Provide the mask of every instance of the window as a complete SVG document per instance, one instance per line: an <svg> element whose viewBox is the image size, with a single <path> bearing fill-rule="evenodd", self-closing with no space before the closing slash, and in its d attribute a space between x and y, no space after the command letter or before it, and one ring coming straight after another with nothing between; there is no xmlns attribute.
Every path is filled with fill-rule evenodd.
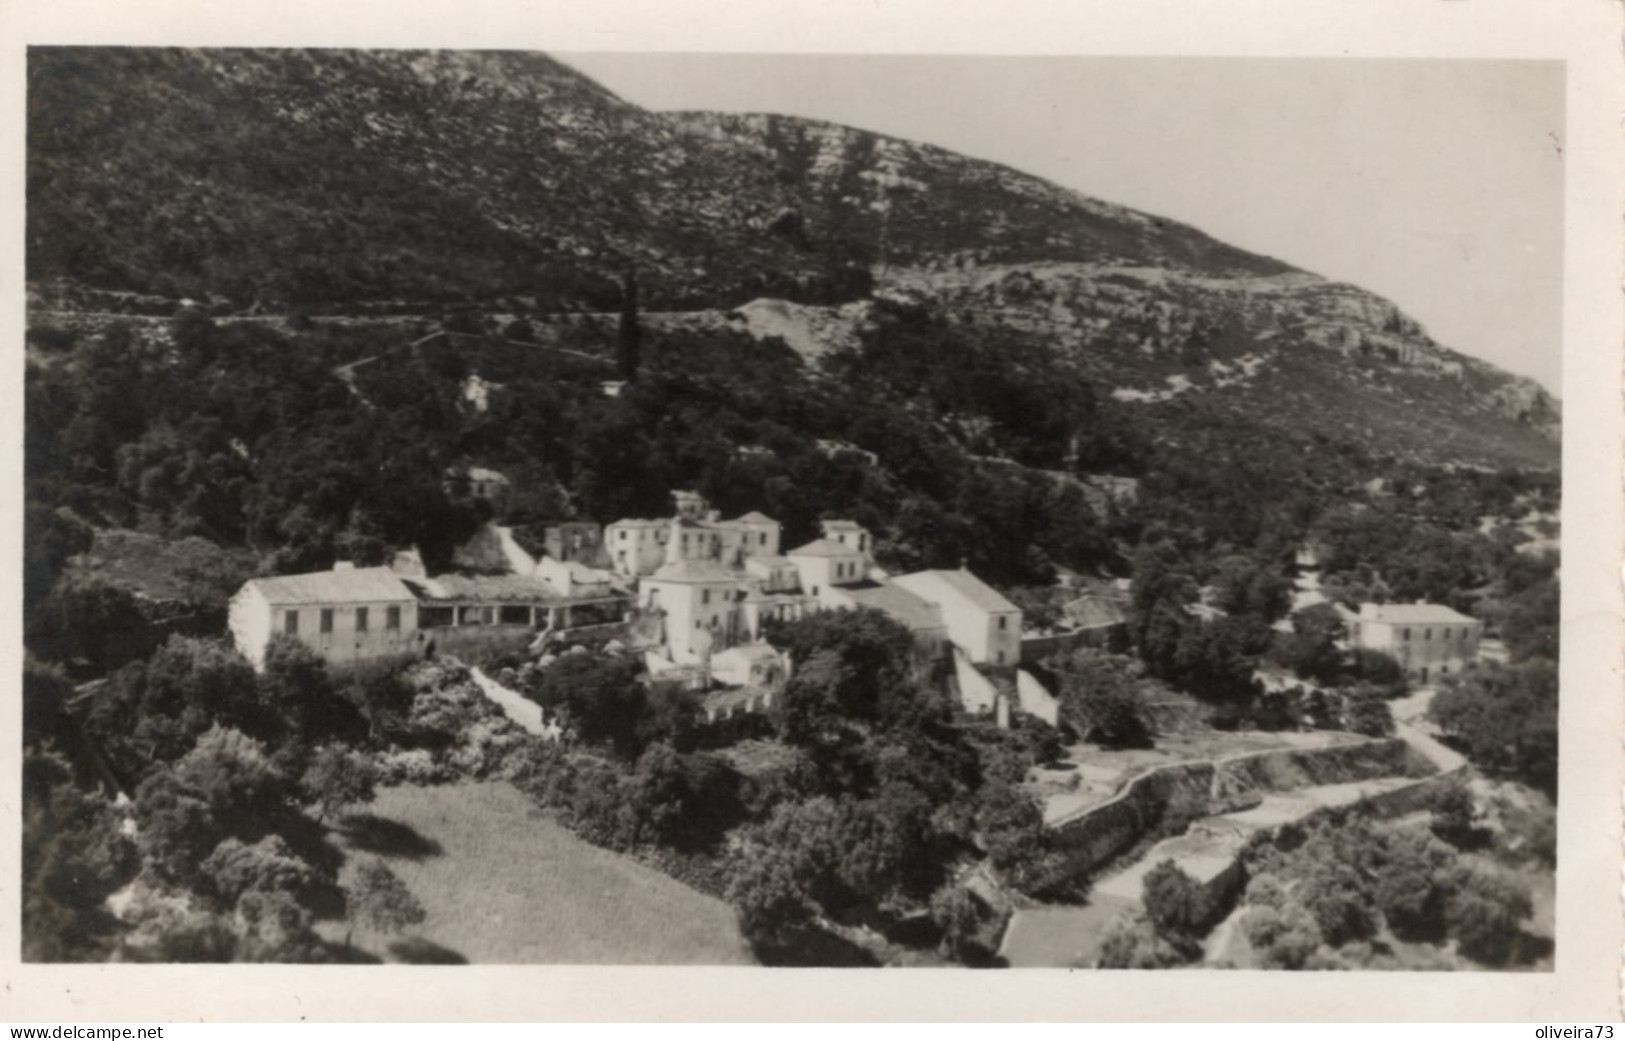
<svg viewBox="0 0 1625 1041"><path fill-rule="evenodd" d="M817 597L819 593L819 587L815 585L811 587L811 596Z"/></svg>
<svg viewBox="0 0 1625 1041"><path fill-rule="evenodd" d="M764 531L759 534L759 545L765 545L767 541L767 533Z"/></svg>
<svg viewBox="0 0 1625 1041"><path fill-rule="evenodd" d="M455 608L447 606L433 606L425 605L420 609L419 618L419 624L421 628L434 628L450 626L455 622Z"/></svg>
<svg viewBox="0 0 1625 1041"><path fill-rule="evenodd" d="M858 545L860 550L866 550L867 535L863 534L859 534L858 539Z"/></svg>
<svg viewBox="0 0 1625 1041"><path fill-rule="evenodd" d="M330 608L323 608L320 613L319 627L321 633L326 634L333 632L334 611Z"/></svg>
<svg viewBox="0 0 1625 1041"><path fill-rule="evenodd" d="M999 627L1001 631L1007 630L1008 616L999 616Z"/></svg>
<svg viewBox="0 0 1625 1041"><path fill-rule="evenodd" d="M1451 639L1452 631L1448 627L1442 630L1441 638L1447 641Z"/></svg>
<svg viewBox="0 0 1625 1041"><path fill-rule="evenodd" d="M1408 642L1411 638L1411 630L1408 628L1404 628L1402 631L1402 639Z"/></svg>
<svg viewBox="0 0 1625 1041"><path fill-rule="evenodd" d="M357 632L364 632L368 630L369 626L369 608L365 607L358 607L356 610L356 623L355 628Z"/></svg>
<svg viewBox="0 0 1625 1041"><path fill-rule="evenodd" d="M619 533L619 540L624 542L627 538L628 532L625 530L621 530Z"/></svg>
<svg viewBox="0 0 1625 1041"><path fill-rule="evenodd" d="M399 630L401 627L401 610L399 606L390 606L386 608L386 629L391 630Z"/></svg>
<svg viewBox="0 0 1625 1041"><path fill-rule="evenodd" d="M846 534L842 533L838 535L838 542L844 545L846 541Z"/></svg>
<svg viewBox="0 0 1625 1041"><path fill-rule="evenodd" d="M708 605L710 602L710 589L706 589L702 591L702 605Z"/></svg>
<svg viewBox="0 0 1625 1041"><path fill-rule="evenodd" d="M996 663L1002 665L1004 662L1004 653L1001 649L1001 651L996 652Z"/></svg>
<svg viewBox="0 0 1625 1041"><path fill-rule="evenodd" d="M284 618L284 632L291 635L296 635L299 630L299 615L298 611L286 611Z"/></svg>
<svg viewBox="0 0 1625 1041"><path fill-rule="evenodd" d="M1431 627L1424 629L1424 640L1431 641L1432 637L1432 631Z"/></svg>

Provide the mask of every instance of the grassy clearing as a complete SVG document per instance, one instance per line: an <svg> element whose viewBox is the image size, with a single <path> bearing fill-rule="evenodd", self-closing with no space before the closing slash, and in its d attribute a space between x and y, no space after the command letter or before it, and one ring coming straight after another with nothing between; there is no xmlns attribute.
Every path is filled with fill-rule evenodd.
<svg viewBox="0 0 1625 1041"><path fill-rule="evenodd" d="M373 804L346 819L346 833L335 836L349 857L340 879L348 883L361 856L376 854L389 864L428 911L425 923L400 937L355 934L357 945L388 960L466 961L471 963L686 964L751 964L730 908L630 859L587 844L535 809L524 795L504 782L440 787L404 786L382 790ZM345 922L324 922L321 931L331 939L343 940Z"/></svg>

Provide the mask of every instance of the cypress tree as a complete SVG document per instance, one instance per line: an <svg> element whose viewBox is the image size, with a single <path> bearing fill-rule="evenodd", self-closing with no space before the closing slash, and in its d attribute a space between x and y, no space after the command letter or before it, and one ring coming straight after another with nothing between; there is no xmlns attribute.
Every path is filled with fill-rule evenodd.
<svg viewBox="0 0 1625 1041"><path fill-rule="evenodd" d="M638 314L638 291L635 267L629 264L624 273L622 283L622 303L619 323L617 347L617 361L621 377L629 382L635 380L640 363L641 343L641 333Z"/></svg>

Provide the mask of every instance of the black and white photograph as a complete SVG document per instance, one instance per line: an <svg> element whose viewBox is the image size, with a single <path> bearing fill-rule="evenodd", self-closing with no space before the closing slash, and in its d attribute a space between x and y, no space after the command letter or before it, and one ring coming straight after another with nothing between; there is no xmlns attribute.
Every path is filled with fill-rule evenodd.
<svg viewBox="0 0 1625 1041"><path fill-rule="evenodd" d="M1530 59L103 45L58 42L27 47L22 418L21 879L13 878L23 963L852 968L1137 970L1550 974L1559 965L1559 730L1564 488L1565 62Z"/></svg>

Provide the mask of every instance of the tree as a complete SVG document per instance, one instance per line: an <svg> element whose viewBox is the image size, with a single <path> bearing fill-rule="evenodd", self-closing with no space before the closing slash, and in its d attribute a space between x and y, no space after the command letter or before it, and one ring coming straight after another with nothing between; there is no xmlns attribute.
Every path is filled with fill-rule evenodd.
<svg viewBox="0 0 1625 1041"><path fill-rule="evenodd" d="M955 884L943 887L932 895L929 908L931 919L941 932L940 950L951 957L963 961L975 951L977 931L981 925L982 907L980 900L964 885Z"/></svg>
<svg viewBox="0 0 1625 1041"><path fill-rule="evenodd" d="M1452 872L1457 859L1455 853L1430 835L1410 829L1390 829L1382 833L1382 861L1376 872L1374 894L1377 906L1391 930L1403 940L1437 940L1443 937L1446 900L1453 885Z"/></svg>
<svg viewBox="0 0 1625 1041"><path fill-rule="evenodd" d="M1301 904L1313 917L1326 941L1333 946L1368 938L1375 933L1377 926L1370 889L1358 870L1346 861L1317 864L1299 884L1301 891L1298 895Z"/></svg>
<svg viewBox="0 0 1625 1041"><path fill-rule="evenodd" d="M1536 658L1503 668L1487 664L1464 676L1450 678L1434 696L1429 714L1451 739L1458 741L1474 764L1485 771L1514 775L1552 795L1556 790L1558 689L1556 665L1550 659Z"/></svg>
<svg viewBox="0 0 1625 1041"><path fill-rule="evenodd" d="M358 741L366 735L367 725L356 705L340 693L329 672L326 661L310 647L295 637L279 634L267 646L263 674L260 678L259 697L263 710L284 721L280 752L298 774L302 773L310 746L318 741Z"/></svg>
<svg viewBox="0 0 1625 1041"><path fill-rule="evenodd" d="M617 366L622 379L630 382L636 380L641 362L641 331L639 321L638 285L635 266L628 263L622 279L621 306L617 338Z"/></svg>
<svg viewBox="0 0 1625 1041"><path fill-rule="evenodd" d="M976 838L987 854L989 863L1002 874L1014 889L1035 896L1052 887L1062 865L1051 847L1049 834L1044 827L1042 812L1035 799L1027 792L1009 784L991 782L984 785L977 794L974 824Z"/></svg>
<svg viewBox="0 0 1625 1041"><path fill-rule="evenodd" d="M193 749L175 764L173 772L179 782L198 794L217 818L235 827L280 818L287 809L293 788L267 755L263 744L238 731L216 725L200 737Z"/></svg>
<svg viewBox="0 0 1625 1041"><path fill-rule="evenodd" d="M1348 730L1371 737L1390 737L1394 731L1394 722L1389 704L1381 691L1372 684L1361 682L1345 693L1344 724Z"/></svg>
<svg viewBox="0 0 1625 1041"><path fill-rule="evenodd" d="M136 598L124 589L97 578L60 579L36 609L24 637L27 647L42 658L64 662L82 659L96 670L103 673L150 654L156 641Z"/></svg>
<svg viewBox="0 0 1625 1041"><path fill-rule="evenodd" d="M174 635L149 659L142 672L136 730L137 736L153 743L160 758L175 758L210 727L219 724L264 737L275 737L275 725L258 703L257 679L250 664L226 642Z"/></svg>
<svg viewBox="0 0 1625 1041"><path fill-rule="evenodd" d="M22 688L23 746L27 747L38 746L49 740L60 742L72 733L72 724L65 705L75 690L59 667L41 662L29 655L25 655Z"/></svg>
<svg viewBox="0 0 1625 1041"><path fill-rule="evenodd" d="M1300 907L1295 905L1280 909L1266 905L1250 907L1242 916L1239 924L1262 968L1295 970L1303 968L1310 957L1321 945L1322 937L1315 919Z"/></svg>
<svg viewBox="0 0 1625 1041"><path fill-rule="evenodd" d="M1111 747L1150 747L1151 737L1139 689L1139 679L1131 659L1090 648L1081 648L1049 661L1049 667L1059 681L1059 695L1064 719L1085 739Z"/></svg>
<svg viewBox="0 0 1625 1041"><path fill-rule="evenodd" d="M729 862L728 902L735 908L743 935L753 946L771 948L785 942L818 914L827 900L835 900L840 893L838 874L840 813L835 801L822 796L804 801L779 804L765 823L745 828Z"/></svg>
<svg viewBox="0 0 1625 1041"><path fill-rule="evenodd" d="M1199 937L1206 926L1206 899L1201 886L1170 859L1162 861L1147 873L1142 883L1142 900L1148 919L1160 935L1168 936Z"/></svg>
<svg viewBox="0 0 1625 1041"><path fill-rule="evenodd" d="M105 900L136 875L140 863L133 845L123 833L119 817L109 802L72 785L68 763L53 753L30 752L24 759L22 834L22 936L24 961L76 961L103 958L120 926L105 910Z"/></svg>
<svg viewBox="0 0 1625 1041"><path fill-rule="evenodd" d="M394 933L425 921L426 913L421 904L394 872L379 859L374 857L362 861L356 871L355 879L348 888L347 905L351 926L346 938L346 947L350 945L355 923L382 933Z"/></svg>
<svg viewBox="0 0 1625 1041"><path fill-rule="evenodd" d="M251 845L235 837L222 841L202 865L202 875L225 911L234 908L245 894L253 892L290 894L296 898L310 887L316 880L315 871L292 850L281 836L272 834Z"/></svg>
<svg viewBox="0 0 1625 1041"><path fill-rule="evenodd" d="M1344 673L1349 679L1374 686L1382 697L1391 699L1403 696L1407 690L1407 681L1403 667L1397 659L1384 652L1368 648L1353 648L1349 653L1349 661Z"/></svg>
<svg viewBox="0 0 1625 1041"><path fill-rule="evenodd" d="M1291 606L1292 583L1282 574L1262 566L1251 557L1235 555L1221 560L1215 582L1217 589L1217 606L1231 615L1249 614L1272 623L1284 615Z"/></svg>
<svg viewBox="0 0 1625 1041"><path fill-rule="evenodd" d="M331 743L318 749L300 783L306 798L316 803L319 808L318 822L322 822L346 806L369 802L374 798L375 772L371 758L340 743Z"/></svg>
<svg viewBox="0 0 1625 1041"><path fill-rule="evenodd" d="M278 824L286 814L291 786L265 753L263 745L240 732L216 726L198 738L195 747L172 766L154 769L139 785L135 799L142 849L164 876L183 883L196 880L202 864L220 842L233 834L258 837Z"/></svg>
<svg viewBox="0 0 1625 1041"><path fill-rule="evenodd" d="M1476 808L1472 793L1465 784L1454 784L1444 790L1435 801L1432 810L1432 832L1442 839L1457 845L1462 845L1473 832Z"/></svg>
<svg viewBox="0 0 1625 1041"><path fill-rule="evenodd" d="M1177 967L1193 961L1200 953L1200 946L1183 935L1170 936L1159 930L1144 916L1125 916L1115 921L1109 929L1102 943L1096 967L1110 969L1157 969Z"/></svg>
<svg viewBox="0 0 1625 1041"><path fill-rule="evenodd" d="M1461 951L1477 961L1492 965L1502 964L1512 956L1514 946L1521 933L1521 923L1532 914L1532 904L1528 891L1516 878L1505 871L1479 862L1464 859L1457 872L1453 889L1448 898L1445 913L1450 931L1458 940Z"/></svg>
<svg viewBox="0 0 1625 1041"><path fill-rule="evenodd" d="M773 628L770 637L774 644L787 650L798 665L798 675L810 669L815 658L824 655L813 678L797 686L794 676L785 697L785 719L800 718L799 732L811 733L831 717L897 726L920 724L945 718L945 706L921 693L914 681L915 643L907 627L876 609L862 608L851 611L822 612Z"/></svg>
<svg viewBox="0 0 1625 1041"><path fill-rule="evenodd" d="M533 673L524 694L550 711L558 712L583 741L608 744L624 759L635 759L642 749L644 738L652 733L647 717L649 695L641 681L639 663L627 656L607 654L570 654Z"/></svg>

